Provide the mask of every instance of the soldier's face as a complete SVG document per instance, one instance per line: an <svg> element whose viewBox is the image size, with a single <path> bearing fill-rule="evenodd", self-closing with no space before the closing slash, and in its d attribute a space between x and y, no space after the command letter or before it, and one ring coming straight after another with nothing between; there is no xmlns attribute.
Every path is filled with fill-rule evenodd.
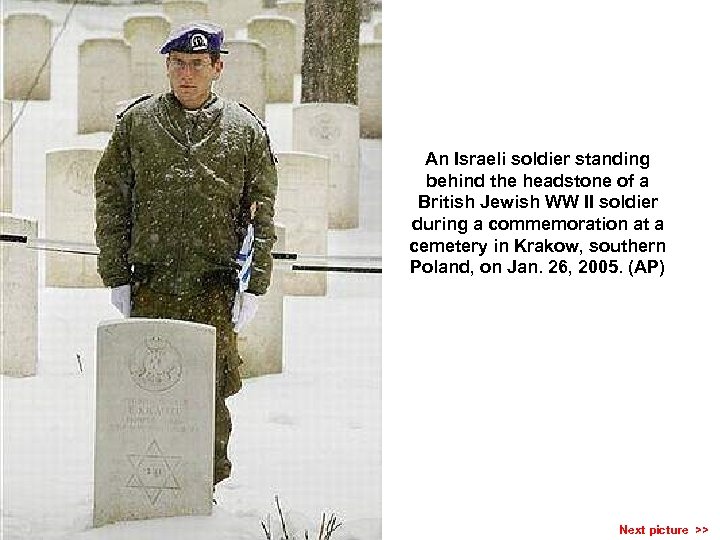
<svg viewBox="0 0 720 540"><path fill-rule="evenodd" d="M197 109L206 101L210 94L212 82L218 78L223 68L223 62L219 60L212 64L209 53L192 54L192 53L171 52L166 60L167 74L170 81L171 90L185 108L190 109Z"/></svg>

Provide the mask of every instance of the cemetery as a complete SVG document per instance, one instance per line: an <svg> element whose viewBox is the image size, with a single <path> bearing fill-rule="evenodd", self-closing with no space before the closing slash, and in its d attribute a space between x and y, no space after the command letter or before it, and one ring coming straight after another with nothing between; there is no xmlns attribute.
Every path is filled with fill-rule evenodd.
<svg viewBox="0 0 720 540"><path fill-rule="evenodd" d="M305 1L219 0L107 1L8 0L2 4L3 72L0 217L3 444L3 539L80 538L265 538L261 521L280 539L274 497L282 500L287 524L300 539L306 530L316 537L323 512L341 517L332 540L378 540L381 536L380 402L381 214L381 12L377 4L363 3L359 40L357 103L301 102ZM225 29L224 71L213 89L220 96L246 104L266 125L277 161L276 252L291 256L275 260L270 288L261 298L257 315L238 335L244 389L226 400L234 423L229 446L233 473L213 490L213 454L215 403L215 327L190 322L161 319L124 318L113 306L97 270L94 173L116 123L116 114L140 95L169 91L164 57L157 52L174 27L198 19L216 22Z"/></svg>

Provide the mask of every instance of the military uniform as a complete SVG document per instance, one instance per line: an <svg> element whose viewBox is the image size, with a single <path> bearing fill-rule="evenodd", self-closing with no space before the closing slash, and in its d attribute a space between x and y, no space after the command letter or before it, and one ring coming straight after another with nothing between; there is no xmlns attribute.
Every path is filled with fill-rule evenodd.
<svg viewBox="0 0 720 540"><path fill-rule="evenodd" d="M230 418L224 399L240 390L240 362L230 315L237 286L237 264L235 258L250 220L250 207L256 202L253 223L255 237L252 270L247 292L262 296L269 286L272 263L271 252L275 239L273 219L277 178L274 159L265 130L257 118L240 104L212 95L199 110L185 110L172 92L149 97L134 104L122 114L96 170L96 240L99 248L98 269L106 286L115 287L131 283L132 297L132 316L189 320L213 325L217 330L217 347L215 483L230 475L230 464L226 452L230 429Z"/></svg>

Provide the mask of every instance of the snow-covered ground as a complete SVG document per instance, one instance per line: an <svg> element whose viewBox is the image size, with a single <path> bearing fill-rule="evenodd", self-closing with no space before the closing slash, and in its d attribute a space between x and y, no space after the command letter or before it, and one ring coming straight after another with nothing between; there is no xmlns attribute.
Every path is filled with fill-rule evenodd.
<svg viewBox="0 0 720 540"><path fill-rule="evenodd" d="M228 400L235 425L229 449L234 466L231 478L218 485L217 502L210 517L185 517L121 523L92 530L94 341L97 322L118 317L105 290L43 288L42 255L40 260L38 376L21 379L2 377L2 539L15 539L246 539L265 538L259 521L274 513L274 495L278 495L289 519L302 531L317 527L323 512L334 512L344 524L332 538L339 540L374 540L380 538L381 489L380 338L381 322L380 279L378 275L330 274L327 297L320 298L285 298L284 373L245 381L244 391ZM129 13L157 11L160 6L139 5L127 7L78 6L53 55L51 101L29 103L14 133L14 213L38 219L43 237L45 151L65 147L103 147L109 134L76 135L77 47L84 38L119 34L122 21ZM329 253L380 255L381 142L361 141L361 226L356 230L329 233ZM52 16L56 33L70 5L49 2L9 0L3 2L4 14L16 11L40 11ZM278 150L289 150L290 104L269 106L267 116ZM370 27L363 25L363 35L367 35Z"/></svg>

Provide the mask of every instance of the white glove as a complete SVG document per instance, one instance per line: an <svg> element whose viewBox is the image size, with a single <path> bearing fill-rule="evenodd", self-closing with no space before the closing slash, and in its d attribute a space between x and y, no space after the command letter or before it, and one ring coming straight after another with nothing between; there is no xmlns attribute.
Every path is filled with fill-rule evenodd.
<svg viewBox="0 0 720 540"><path fill-rule="evenodd" d="M111 289L111 301L114 307L116 307L125 318L129 317L131 309L131 288L130 284L125 284Z"/></svg>
<svg viewBox="0 0 720 540"><path fill-rule="evenodd" d="M259 303L259 298L254 294L245 292L237 291L232 311L232 321L234 324L234 331L237 333L253 319L257 311Z"/></svg>

